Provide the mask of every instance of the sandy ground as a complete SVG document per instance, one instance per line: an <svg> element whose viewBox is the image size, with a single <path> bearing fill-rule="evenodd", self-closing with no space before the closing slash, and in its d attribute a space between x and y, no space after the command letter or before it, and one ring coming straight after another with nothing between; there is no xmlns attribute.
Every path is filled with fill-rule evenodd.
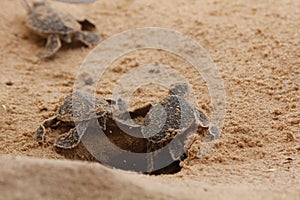
<svg viewBox="0 0 300 200"><path fill-rule="evenodd" d="M116 170L108 169L96 163L68 160L51 146L55 138L61 133L57 129L49 133L46 146L39 146L35 141L35 130L42 121L55 113L60 99L72 91L73 84L80 65L91 49L83 47L78 44L66 45L50 60L37 62L36 56L43 48L45 40L35 35L24 26L26 13L19 0L4 0L0 9L0 64L1 68L0 81L0 154L0 199L18 199L43 198L52 199L59 196L63 199L77 198L122 199L140 199L144 198L163 199L205 199L209 198L228 199L300 199L300 93L299 89L300 71L300 1L218 1L174 0L164 1L130 0L118 1L98 0L94 5L69 5L58 3L53 4L58 8L72 10L72 14L81 18L87 17L95 22L98 28L97 32L105 38L129 29L151 26L155 26L173 29L193 38L206 49L221 72L225 84L227 96L227 114L221 137L211 151L203 158L196 156L187 160L182 171L174 175L149 176ZM157 51L143 51L127 55L115 62L105 73L97 91L98 95L109 97L116 82L123 74L140 65L147 63L169 65L184 75L189 81L195 91L202 91L195 94L200 108L209 114L211 109L206 87L201 77L194 76L193 68L183 61L169 54ZM166 91L157 87L151 88L145 87L137 91L131 102L132 107L155 101L162 97ZM73 159L79 159L81 155L75 155Z"/></svg>

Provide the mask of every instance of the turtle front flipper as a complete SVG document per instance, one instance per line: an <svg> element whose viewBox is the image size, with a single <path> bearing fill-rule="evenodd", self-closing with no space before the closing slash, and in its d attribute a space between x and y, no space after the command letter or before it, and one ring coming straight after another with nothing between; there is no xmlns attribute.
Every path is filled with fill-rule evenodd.
<svg viewBox="0 0 300 200"><path fill-rule="evenodd" d="M39 56L38 57L42 59L45 58L51 57L53 55L59 50L61 46L61 42L59 36L56 34L50 34L47 39L46 47L45 48L43 52L39 54Z"/></svg>
<svg viewBox="0 0 300 200"><path fill-rule="evenodd" d="M88 126L92 124L92 122L94 122L97 120L90 120L86 121L83 121L77 124L76 127L73 128L69 130L70 131L66 133L59 136L55 142L54 146L59 148L66 149L70 149L76 147L79 143L82 137L86 130L87 130Z"/></svg>
<svg viewBox="0 0 300 200"><path fill-rule="evenodd" d="M68 149L76 147L79 143L81 138L76 129L77 128L73 128L68 132L59 136L55 142L54 146L60 148L64 149Z"/></svg>
<svg viewBox="0 0 300 200"><path fill-rule="evenodd" d="M101 39L101 37L96 34L92 32L86 31L79 31L81 32L76 32L75 35L75 39L81 42L89 47L93 46L99 43Z"/></svg>
<svg viewBox="0 0 300 200"><path fill-rule="evenodd" d="M46 128L50 127L57 123L58 121L57 117L55 116L45 120L38 128L36 132L36 139L38 143L43 143L44 141L44 137L46 130Z"/></svg>

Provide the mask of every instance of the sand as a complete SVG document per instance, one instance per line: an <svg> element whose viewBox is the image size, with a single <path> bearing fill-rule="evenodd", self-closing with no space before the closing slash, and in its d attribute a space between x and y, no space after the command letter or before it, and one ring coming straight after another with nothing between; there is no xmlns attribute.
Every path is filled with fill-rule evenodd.
<svg viewBox="0 0 300 200"><path fill-rule="evenodd" d="M61 132L57 130L49 131L46 144L42 147L35 142L35 130L42 121L54 114L61 98L71 92L81 63L91 50L79 44L64 45L53 59L37 62L36 55L44 48L45 40L35 35L24 26L26 13L20 1L7 0L2 2L0 10L0 64L1 68L0 81L0 164L0 199L22 199L39 198L52 199L56 197L63 199L77 198L122 199L205 199L209 198L228 199L300 199L300 93L299 88L300 66L300 1L211 1L181 0L157 1L136 0L116 1L100 0L91 5L73 5L58 3L52 3L58 8L72 10L72 14L81 18L86 17L94 21L98 28L97 32L105 39L113 35L130 29L153 26L168 28L178 31L196 40L209 54L221 73L225 85L227 98L226 103L227 114L220 139L216 141L215 147L203 157L195 156L185 161L182 171L174 175L151 176L107 168L97 163L89 162L79 154L67 158L53 147L54 140ZM97 89L97 96L110 97L115 84L123 74L136 67L147 63L168 65L184 75L193 88L199 107L209 115L211 111L210 99L204 81L193 73L193 69L189 64L170 54L158 51L141 51L124 56L116 61L105 73ZM157 86L145 87L137 91L130 105L132 109L163 98L166 90ZM195 142L193 148L201 148L201 142Z"/></svg>

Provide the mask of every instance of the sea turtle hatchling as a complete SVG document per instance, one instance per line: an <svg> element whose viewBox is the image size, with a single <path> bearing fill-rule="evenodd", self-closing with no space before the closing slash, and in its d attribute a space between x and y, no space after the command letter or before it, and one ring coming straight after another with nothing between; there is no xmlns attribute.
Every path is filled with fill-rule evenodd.
<svg viewBox="0 0 300 200"><path fill-rule="evenodd" d="M100 130L95 127L100 127L111 141L120 148L134 152L146 152L146 140L143 138L139 138L142 136L139 125L126 121L126 119L118 120L113 117L113 106L117 104L116 101L109 99L99 99L88 93L76 91L66 96L63 100L55 115L45 120L38 128L36 132L36 141L41 144L44 143L46 130L48 128L69 128L68 132L61 135L55 140L54 146L63 149L71 149L77 147L82 137L88 129L94 129L98 131ZM128 112L131 116L144 116L148 109L147 107L141 109L137 109L132 112ZM137 138L123 132L118 126L121 126L128 130L137 131ZM101 136L100 132L97 136ZM119 115L123 114L121 111Z"/></svg>
<svg viewBox="0 0 300 200"><path fill-rule="evenodd" d="M171 85L169 93L161 102L153 104L151 109L147 114L144 120L145 125L142 129L142 134L148 139L147 150L149 154L148 163L148 171L153 173L160 168L159 165L163 159L166 162L173 163L173 170L180 169L179 164L180 160L186 159L186 143L187 139L193 132L197 132L197 129L207 130L211 134L212 134L209 129L209 122L207 116L201 111L192 106L186 99L186 95L188 91L188 84L184 83L178 83ZM160 150L164 147L167 147L163 150ZM176 168L176 162L178 166ZM157 171L161 173L160 170Z"/></svg>
<svg viewBox="0 0 300 200"><path fill-rule="evenodd" d="M27 0L23 0L25 6L28 12L29 16L26 22L26 26L41 36L47 38L46 46L43 52L39 54L38 58L46 58L50 57L56 53L60 49L61 45L61 40L67 43L71 43L73 40L77 40L90 47L96 45L102 39L98 35L90 31L84 30L85 29L90 29L95 27L92 23L87 20L81 21L76 20L70 15L59 11L52 8L48 3L44 1L38 2L34 2L32 7L29 6Z"/></svg>
<svg viewBox="0 0 300 200"><path fill-rule="evenodd" d="M76 147L79 143L83 134L93 119L98 119L99 124L102 129L106 130L106 119L110 117L111 113L110 108L111 110L110 102L105 100L100 100L91 95L87 93L78 92L74 92L74 93L67 95L64 99L55 116L45 120L38 128L36 134L36 138L39 143L43 143L46 130L46 128L51 127L59 126L60 125L69 127L73 127L68 132L63 134L58 137L54 144L54 146L64 149L68 149ZM75 121L77 126L75 128Z"/></svg>

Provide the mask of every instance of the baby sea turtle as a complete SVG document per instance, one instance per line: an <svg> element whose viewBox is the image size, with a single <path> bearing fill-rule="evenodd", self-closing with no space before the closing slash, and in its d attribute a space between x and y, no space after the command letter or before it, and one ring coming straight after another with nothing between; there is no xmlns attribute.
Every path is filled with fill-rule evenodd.
<svg viewBox="0 0 300 200"><path fill-rule="evenodd" d="M76 20L70 15L59 11L54 9L47 3L43 1L41 2L34 2L32 7L29 6L27 0L23 0L28 12L29 16L26 22L27 27L28 27L35 32L41 36L47 38L46 46L43 52L39 54L39 58L45 58L50 57L56 53L60 49L61 45L61 40L67 43L71 43L73 40L77 40L90 47L97 44L102 39L98 35L90 31L86 31L85 29L91 29L95 27L92 23L87 20L81 21Z"/></svg>
<svg viewBox="0 0 300 200"><path fill-rule="evenodd" d="M134 152L146 152L146 140L142 138L136 138L123 132L118 126L122 126L125 129L141 132L139 125L128 122L124 119L120 120L114 119L112 109L116 102L110 99L105 100L101 100L95 97L90 94L77 91L65 97L55 116L45 120L38 128L36 132L36 138L38 143L43 143L46 130L46 128L62 127L69 128L68 132L61 135L55 140L54 146L63 149L71 149L77 146L87 129L96 129L97 123L111 141L120 148ZM130 115L135 116L145 115L146 110L142 109L137 109L133 112L129 112ZM121 111L119 115L123 115Z"/></svg>
<svg viewBox="0 0 300 200"><path fill-rule="evenodd" d="M171 86L168 96L164 98L161 102L152 105L152 107L146 116L144 121L145 125L142 129L142 132L145 138L148 138L147 151L149 153L148 164L148 171L156 174L155 169L160 169L159 165L162 161L171 163L172 168L168 170L176 170L180 169L179 164L180 160L186 159L186 148L188 148L185 143L191 134L197 132L197 129L201 128L208 131L209 121L205 114L201 111L193 107L186 99L186 95L188 91L188 84L184 83L176 83ZM156 171L161 173L161 170Z"/></svg>
<svg viewBox="0 0 300 200"><path fill-rule="evenodd" d="M43 143L46 130L46 128L58 126L73 127L67 132L58 137L54 145L54 146L65 149L75 148L78 145L83 134L93 119L98 119L99 124L102 129L106 130L106 119L110 117L111 113L110 108L110 102L105 100L100 101L100 100L89 94L80 92L74 92L74 93L67 95L62 104L59 108L55 116L45 120L37 129L36 138L39 143ZM75 127L75 121L77 126L77 130Z"/></svg>

